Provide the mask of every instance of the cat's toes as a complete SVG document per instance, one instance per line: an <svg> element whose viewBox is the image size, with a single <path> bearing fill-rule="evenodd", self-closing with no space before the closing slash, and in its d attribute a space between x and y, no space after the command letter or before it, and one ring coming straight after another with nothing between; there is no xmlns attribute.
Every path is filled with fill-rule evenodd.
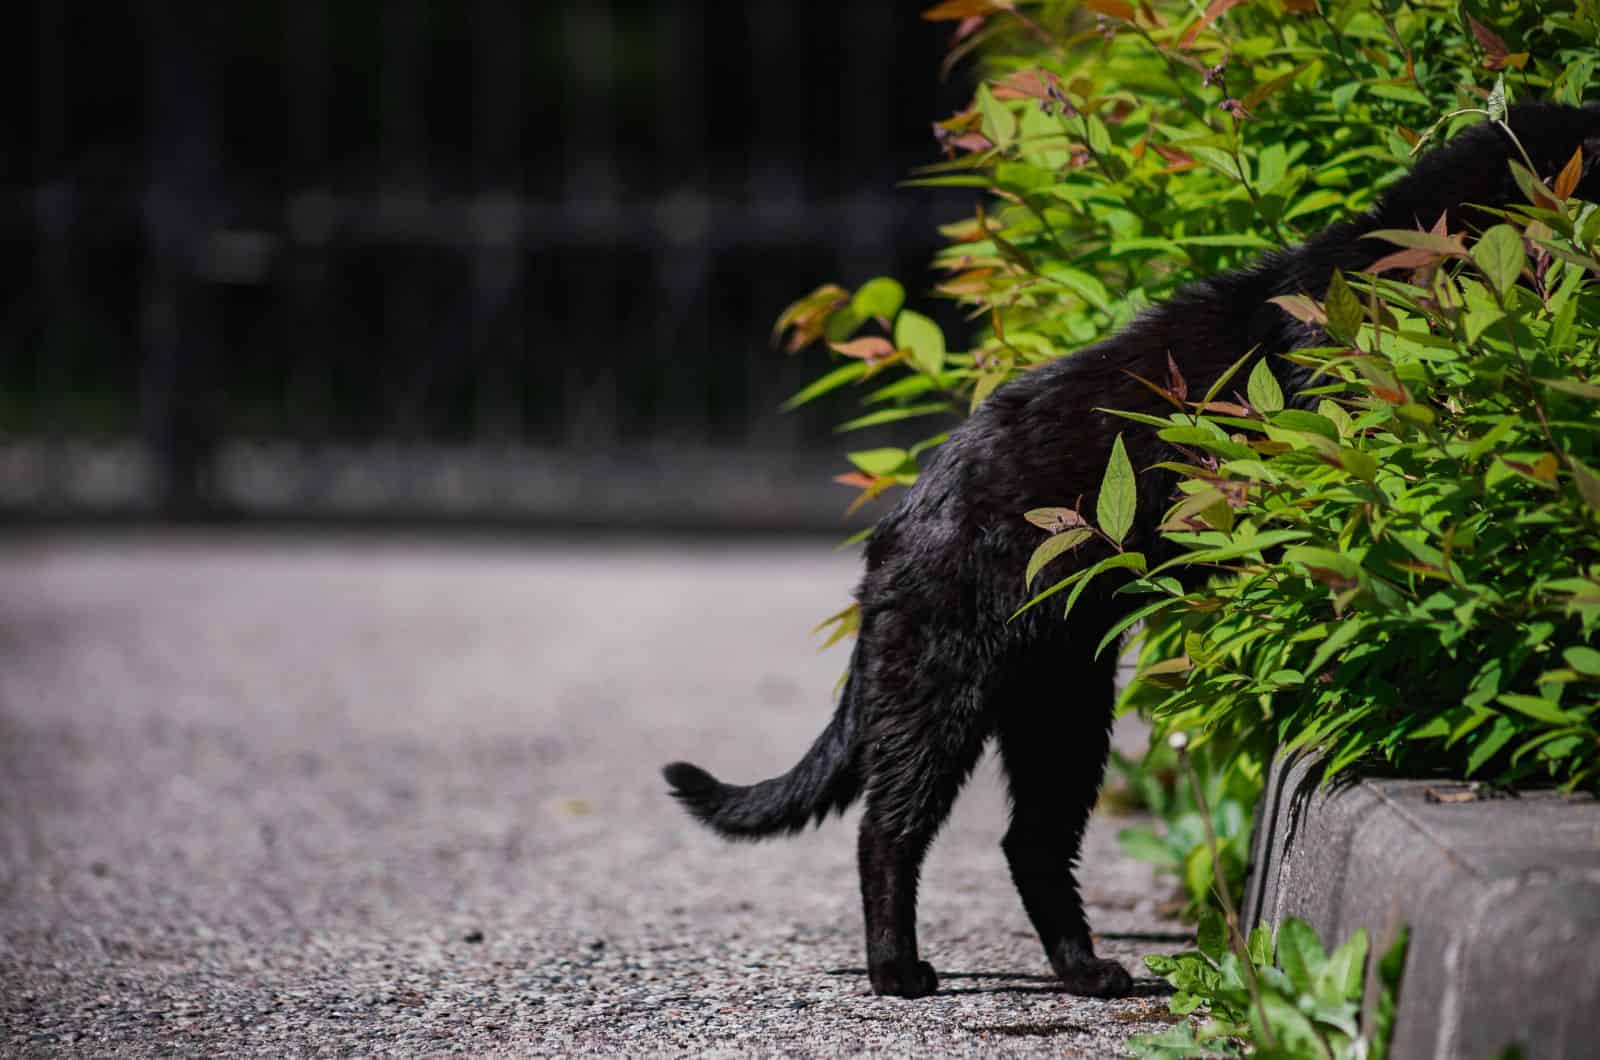
<svg viewBox="0 0 1600 1060"><path fill-rule="evenodd" d="M915 998L931 995L937 990L938 980L932 967L926 960L907 964L882 964L871 968L869 975L874 993L880 995Z"/></svg>
<svg viewBox="0 0 1600 1060"><path fill-rule="evenodd" d="M1118 961L1091 958L1057 970L1068 992L1081 996L1105 998L1121 997L1129 993L1132 987L1132 977Z"/></svg>

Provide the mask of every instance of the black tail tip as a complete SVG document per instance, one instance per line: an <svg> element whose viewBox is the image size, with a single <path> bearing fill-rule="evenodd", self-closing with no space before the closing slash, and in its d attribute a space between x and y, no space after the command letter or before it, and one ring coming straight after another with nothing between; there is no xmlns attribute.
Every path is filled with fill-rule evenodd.
<svg viewBox="0 0 1600 1060"><path fill-rule="evenodd" d="M680 799L695 800L715 793L723 786L715 778L704 770L692 764L680 761L667 764L662 770L663 777L672 788L672 794Z"/></svg>
<svg viewBox="0 0 1600 1060"><path fill-rule="evenodd" d="M687 762L674 762L664 767L662 771L664 777L672 789L671 793L692 816L716 828L716 817L725 802L729 789L706 771Z"/></svg>

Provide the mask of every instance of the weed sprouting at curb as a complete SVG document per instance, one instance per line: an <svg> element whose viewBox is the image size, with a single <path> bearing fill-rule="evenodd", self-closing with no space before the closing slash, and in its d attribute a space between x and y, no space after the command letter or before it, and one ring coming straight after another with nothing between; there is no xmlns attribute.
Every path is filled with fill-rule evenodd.
<svg viewBox="0 0 1600 1060"><path fill-rule="evenodd" d="M1379 1060L1387 1055L1408 939L1403 929L1376 965L1377 988L1370 1006L1362 1007L1368 960L1368 938L1359 930L1330 954L1314 929L1300 919L1288 918L1275 933L1264 922L1245 936L1215 851L1216 835L1207 829L1217 870L1215 898L1222 911L1208 910L1199 923L1195 951L1146 957L1146 965L1176 988L1169 1007L1175 1014L1205 1017L1129 1041L1129 1048L1143 1060L1169 1060L1198 1056L1276 1058L1280 1060ZM1202 780L1189 761L1187 736L1175 732L1169 740L1205 819L1210 819Z"/></svg>

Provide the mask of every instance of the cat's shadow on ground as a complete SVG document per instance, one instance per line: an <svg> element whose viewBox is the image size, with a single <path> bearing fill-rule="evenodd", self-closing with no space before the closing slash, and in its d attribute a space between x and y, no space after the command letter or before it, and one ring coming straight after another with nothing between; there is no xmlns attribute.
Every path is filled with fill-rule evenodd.
<svg viewBox="0 0 1600 1060"><path fill-rule="evenodd" d="M1068 994L1061 982L1052 975L1010 972L963 972L938 970L940 985L934 996L1011 993L1052 994ZM1155 943L1192 947L1194 936L1190 931L1171 932L1105 932L1096 934L1096 939L1104 941ZM1151 977L1136 977L1127 997L1167 997L1174 993L1173 987L1164 980ZM1007 985L945 987L950 980L998 980ZM827 975L867 977L865 968L837 968L824 971Z"/></svg>
<svg viewBox="0 0 1600 1060"><path fill-rule="evenodd" d="M988 994L1039 994L1066 995L1069 993L1055 976L1021 973L999 972L974 972L938 971L940 986L933 996L983 995ZM1134 979L1131 990L1124 996L1129 998L1170 996L1174 990L1166 981L1147 977ZM825 974L840 976L865 977L868 973L862 968L827 969ZM962 980L1000 981L1002 985L982 986L948 986L949 982Z"/></svg>

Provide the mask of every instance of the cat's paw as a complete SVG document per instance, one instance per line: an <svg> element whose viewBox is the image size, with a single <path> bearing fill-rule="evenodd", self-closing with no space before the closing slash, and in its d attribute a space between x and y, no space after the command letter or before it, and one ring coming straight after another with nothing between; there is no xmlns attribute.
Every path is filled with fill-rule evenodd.
<svg viewBox="0 0 1600 1060"><path fill-rule="evenodd" d="M1090 958L1056 969L1068 992L1081 996L1104 998L1123 997L1132 990L1132 977L1118 961Z"/></svg>
<svg viewBox="0 0 1600 1060"><path fill-rule="evenodd" d="M869 976L874 994L880 995L915 998L931 995L937 990L938 979L931 965L925 961L906 963L885 963L870 968Z"/></svg>

